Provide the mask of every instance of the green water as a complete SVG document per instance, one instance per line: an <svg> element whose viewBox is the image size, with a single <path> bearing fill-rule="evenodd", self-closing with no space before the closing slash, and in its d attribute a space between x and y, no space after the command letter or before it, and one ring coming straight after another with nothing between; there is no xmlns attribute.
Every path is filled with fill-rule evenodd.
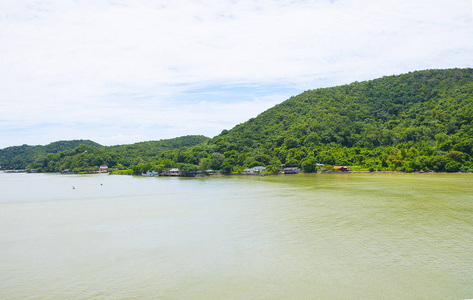
<svg viewBox="0 0 473 300"><path fill-rule="evenodd" d="M92 176L29 174L0 174L0 299L157 299L464 299L473 297L473 174L432 174L410 175L372 174L304 175L204 178L149 178L122 176Z"/></svg>

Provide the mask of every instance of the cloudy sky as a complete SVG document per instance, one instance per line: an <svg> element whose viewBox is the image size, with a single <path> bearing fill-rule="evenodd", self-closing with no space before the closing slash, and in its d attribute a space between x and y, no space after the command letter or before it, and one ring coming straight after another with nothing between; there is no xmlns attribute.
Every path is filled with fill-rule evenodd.
<svg viewBox="0 0 473 300"><path fill-rule="evenodd" d="M20 144L43 145L57 140L90 139L107 146L195 134L201 134L212 137L305 90L332 86L424 69L440 68L473 67L473 17L472 0L206 0L46 0L0 0L0 148Z"/></svg>

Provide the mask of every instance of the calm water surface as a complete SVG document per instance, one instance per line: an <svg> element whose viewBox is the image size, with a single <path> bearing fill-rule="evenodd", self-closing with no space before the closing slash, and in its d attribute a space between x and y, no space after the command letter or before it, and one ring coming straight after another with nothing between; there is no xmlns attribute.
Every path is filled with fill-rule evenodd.
<svg viewBox="0 0 473 300"><path fill-rule="evenodd" d="M35 174L0 174L0 299L136 299L140 298L209 299L456 299L473 298L473 174L444 174L400 175L378 174L298 175L255 177L187 178L151 178L97 175L92 176Z"/></svg>

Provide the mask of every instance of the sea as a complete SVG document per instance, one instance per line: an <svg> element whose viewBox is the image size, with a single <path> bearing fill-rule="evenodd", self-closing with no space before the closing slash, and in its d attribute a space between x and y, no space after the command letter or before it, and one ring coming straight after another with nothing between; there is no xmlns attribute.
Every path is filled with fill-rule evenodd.
<svg viewBox="0 0 473 300"><path fill-rule="evenodd" d="M473 298L473 174L319 174L264 176L214 176L202 178L153 177L106 175L14 174L0 173L0 299L466 299Z"/></svg>

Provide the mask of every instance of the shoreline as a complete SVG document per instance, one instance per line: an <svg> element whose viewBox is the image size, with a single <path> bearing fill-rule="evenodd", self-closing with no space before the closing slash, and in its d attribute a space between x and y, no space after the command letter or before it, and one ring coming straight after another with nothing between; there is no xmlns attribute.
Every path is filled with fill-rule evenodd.
<svg viewBox="0 0 473 300"><path fill-rule="evenodd" d="M420 174L473 174L473 172L436 172L432 171L416 172L387 171L372 171L374 172L366 171L340 172L327 171L323 172L305 173L290 174L278 173L248 174L234 173L236 174L215 174L192 176L171 175L147 176L142 176L141 174L121 173L108 172L106 173L79 173L47 172L17 172L13 170L7 170L3 171L0 171L0 173L9 174L47 174L70 175L111 175L128 176L151 177L211 177L234 176L242 176L255 177L274 176L287 175L285 176L298 175L320 174L324 175L337 174L396 174L401 175Z"/></svg>
<svg viewBox="0 0 473 300"><path fill-rule="evenodd" d="M140 174L125 173L115 172L97 172L85 173L63 172L29 172L23 169L21 170L0 170L0 173L9 174L48 174L71 175L113 175L128 176L151 177L187 177L191 178L198 177L211 177L234 176L247 176L251 177L258 176L260 177L285 175L289 176L294 175L321 174L325 175L334 174L395 174L399 175L422 174L472 174L473 172L446 172L424 171L409 172L395 171L332 171L327 171L308 173L304 173L302 172L293 174L275 173L249 174L237 173L225 174L219 173L203 174L199 174L195 176L183 175L168 175L148 176L144 176Z"/></svg>

